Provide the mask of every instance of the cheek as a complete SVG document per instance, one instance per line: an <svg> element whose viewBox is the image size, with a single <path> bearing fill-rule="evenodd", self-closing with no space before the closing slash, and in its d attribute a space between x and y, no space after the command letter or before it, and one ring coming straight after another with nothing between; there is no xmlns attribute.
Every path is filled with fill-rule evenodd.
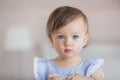
<svg viewBox="0 0 120 80"><path fill-rule="evenodd" d="M76 53L80 53L83 48L81 45L81 44L77 45L76 46L74 49Z"/></svg>
<svg viewBox="0 0 120 80"><path fill-rule="evenodd" d="M79 41L78 41L75 43L76 49L81 49L83 46L83 41L81 40Z"/></svg>
<svg viewBox="0 0 120 80"><path fill-rule="evenodd" d="M53 48L60 49L64 46L63 45L61 42L55 41L53 46L55 47Z"/></svg>
<svg viewBox="0 0 120 80"><path fill-rule="evenodd" d="M81 45L77 45L75 49L77 50L81 50L82 48L82 46Z"/></svg>
<svg viewBox="0 0 120 80"><path fill-rule="evenodd" d="M63 53L64 49L64 48L60 43L56 43L56 46L55 44L54 48L57 52L59 54Z"/></svg>

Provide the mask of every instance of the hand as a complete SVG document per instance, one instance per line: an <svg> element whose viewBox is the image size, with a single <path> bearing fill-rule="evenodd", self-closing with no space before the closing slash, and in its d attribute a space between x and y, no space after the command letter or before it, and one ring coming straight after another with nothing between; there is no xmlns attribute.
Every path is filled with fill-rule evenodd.
<svg viewBox="0 0 120 80"><path fill-rule="evenodd" d="M54 74L49 74L48 76L48 80L62 80L62 77L60 76L58 76Z"/></svg>
<svg viewBox="0 0 120 80"><path fill-rule="evenodd" d="M80 74L74 74L68 77L67 78L66 80L94 80L92 79L87 77Z"/></svg>

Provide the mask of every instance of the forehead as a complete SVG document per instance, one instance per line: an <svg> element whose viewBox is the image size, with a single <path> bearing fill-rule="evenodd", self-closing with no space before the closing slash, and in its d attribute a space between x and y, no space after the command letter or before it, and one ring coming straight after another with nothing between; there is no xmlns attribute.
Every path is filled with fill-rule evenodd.
<svg viewBox="0 0 120 80"><path fill-rule="evenodd" d="M81 34L85 32L86 32L86 27L84 22L82 18L77 18L79 19L76 19L72 21L68 24L67 25L62 27L62 28L57 30L56 33L59 33L57 34L62 33L81 33Z"/></svg>

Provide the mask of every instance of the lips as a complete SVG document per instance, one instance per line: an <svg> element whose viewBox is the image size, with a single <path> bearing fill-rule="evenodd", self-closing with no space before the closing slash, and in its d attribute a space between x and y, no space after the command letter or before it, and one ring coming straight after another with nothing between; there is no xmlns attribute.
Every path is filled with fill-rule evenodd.
<svg viewBox="0 0 120 80"><path fill-rule="evenodd" d="M72 52L72 49L65 49L65 53L69 53Z"/></svg>

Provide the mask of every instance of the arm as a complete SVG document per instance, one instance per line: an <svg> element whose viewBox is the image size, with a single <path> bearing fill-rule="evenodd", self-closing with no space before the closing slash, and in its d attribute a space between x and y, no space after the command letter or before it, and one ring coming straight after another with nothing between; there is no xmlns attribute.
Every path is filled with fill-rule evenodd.
<svg viewBox="0 0 120 80"><path fill-rule="evenodd" d="M54 74L49 74L48 76L48 80L62 80L62 77L60 76L58 76Z"/></svg>
<svg viewBox="0 0 120 80"><path fill-rule="evenodd" d="M83 80L104 80L104 77L100 69L97 70L89 77L84 76L79 74L75 74L68 77L66 80L80 80L78 79Z"/></svg>
<svg viewBox="0 0 120 80"><path fill-rule="evenodd" d="M94 80L104 80L104 77L102 71L99 69L95 71L91 76Z"/></svg>
<svg viewBox="0 0 120 80"><path fill-rule="evenodd" d="M84 76L80 74L75 74L73 75L72 75L66 78L68 79L65 80L95 80L93 78Z"/></svg>

